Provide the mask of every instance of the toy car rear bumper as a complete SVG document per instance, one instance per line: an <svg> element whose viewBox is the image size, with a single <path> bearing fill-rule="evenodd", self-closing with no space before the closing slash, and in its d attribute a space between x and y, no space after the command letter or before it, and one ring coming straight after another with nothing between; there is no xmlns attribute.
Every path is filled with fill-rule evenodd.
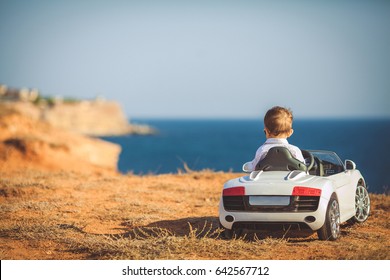
<svg viewBox="0 0 390 280"><path fill-rule="evenodd" d="M327 207L328 201L325 199L320 199L318 207L316 211L294 212L271 212L249 211L229 211L225 210L222 199L220 202L219 211L219 219L222 226L227 229L231 229L236 226L234 225L245 224L255 223L253 224L265 223L296 224L303 224L307 225L310 229L315 231L322 227L325 221L325 215Z"/></svg>

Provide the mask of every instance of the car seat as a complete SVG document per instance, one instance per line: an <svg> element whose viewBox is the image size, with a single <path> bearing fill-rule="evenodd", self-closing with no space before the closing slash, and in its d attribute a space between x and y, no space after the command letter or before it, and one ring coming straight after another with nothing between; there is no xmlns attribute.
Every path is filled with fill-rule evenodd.
<svg viewBox="0 0 390 280"><path fill-rule="evenodd" d="M307 168L305 164L300 161L292 156L291 152L285 147L278 146L276 147L272 147L261 161L258 162L255 168L255 171L288 171L299 170L306 171Z"/></svg>

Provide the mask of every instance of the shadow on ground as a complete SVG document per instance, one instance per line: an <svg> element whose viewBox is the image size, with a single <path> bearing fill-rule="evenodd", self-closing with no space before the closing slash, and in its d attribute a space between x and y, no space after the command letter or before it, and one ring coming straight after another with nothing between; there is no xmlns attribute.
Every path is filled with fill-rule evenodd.
<svg viewBox="0 0 390 280"><path fill-rule="evenodd" d="M145 226L131 226L125 221L121 223L121 228L115 228L124 232L117 234L93 234L107 236L116 239L125 238L138 239L157 238L162 236L191 237L199 238L230 239L225 237L223 233L223 229L219 226L219 222L218 217L208 216L203 217L191 217L174 220L164 220L151 223ZM242 239L248 241L254 241L268 238L283 239L291 243L309 242L318 240L317 234L309 229L301 228L298 226L264 225L264 227L255 231L244 229L236 231L233 236L233 239ZM86 232L82 229L76 227L72 225L59 225L63 229L71 229L86 234L92 234ZM346 223L341 226L341 235L348 235L348 229L351 225Z"/></svg>
<svg viewBox="0 0 390 280"><path fill-rule="evenodd" d="M126 233L122 234L123 237L147 237L154 236L156 237L164 232L168 233L172 235L181 237L188 236L195 236L198 238L210 237L211 238L225 239L222 227L220 229L218 217L207 216L205 217L191 217L174 220L164 220L148 224L147 226L141 227L128 227L125 221L121 224ZM316 237L315 232L310 230L292 226L272 225L265 225L264 229L253 231L245 229L236 232L233 238L241 238L249 241L257 239L273 238L280 239L285 239L291 242L305 242L313 240L313 233Z"/></svg>

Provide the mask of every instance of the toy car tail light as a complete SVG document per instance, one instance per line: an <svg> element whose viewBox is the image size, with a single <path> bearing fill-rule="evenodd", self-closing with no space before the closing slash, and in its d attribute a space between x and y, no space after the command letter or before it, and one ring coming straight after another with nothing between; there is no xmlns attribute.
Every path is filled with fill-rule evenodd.
<svg viewBox="0 0 390 280"><path fill-rule="evenodd" d="M312 188L308 187L300 186L295 186L292 193L292 196L321 196L321 189Z"/></svg>
<svg viewBox="0 0 390 280"><path fill-rule="evenodd" d="M237 186L237 187L228 188L223 190L223 196L241 196L245 195L245 187L241 186Z"/></svg>

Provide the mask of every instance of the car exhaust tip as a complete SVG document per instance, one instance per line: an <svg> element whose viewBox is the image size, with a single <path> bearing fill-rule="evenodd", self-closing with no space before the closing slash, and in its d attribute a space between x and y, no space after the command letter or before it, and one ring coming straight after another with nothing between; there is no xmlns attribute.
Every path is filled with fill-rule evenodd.
<svg viewBox="0 0 390 280"><path fill-rule="evenodd" d="M229 223L234 221L234 217L230 215L227 215L225 218L226 221L229 222Z"/></svg>
<svg viewBox="0 0 390 280"><path fill-rule="evenodd" d="M315 220L317 219L313 216L308 216L304 218L305 222L310 223L317 221Z"/></svg>

